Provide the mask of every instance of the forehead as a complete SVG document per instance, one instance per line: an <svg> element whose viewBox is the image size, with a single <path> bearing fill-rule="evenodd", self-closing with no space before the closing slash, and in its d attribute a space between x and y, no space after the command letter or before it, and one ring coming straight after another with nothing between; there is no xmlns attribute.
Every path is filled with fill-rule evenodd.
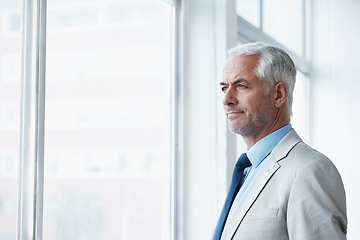
<svg viewBox="0 0 360 240"><path fill-rule="evenodd" d="M244 77L242 76L237 76L240 75L254 75L254 71L258 64L259 58L255 55L236 55L228 59L224 66L223 71L223 77L227 78L230 77Z"/></svg>

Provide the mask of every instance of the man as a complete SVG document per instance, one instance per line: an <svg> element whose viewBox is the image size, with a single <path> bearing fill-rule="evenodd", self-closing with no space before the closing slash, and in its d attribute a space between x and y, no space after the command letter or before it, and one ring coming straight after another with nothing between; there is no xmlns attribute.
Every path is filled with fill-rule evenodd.
<svg viewBox="0 0 360 240"><path fill-rule="evenodd" d="M228 195L214 233L213 240L245 239L262 240L281 240L285 239L316 240L346 239L346 232L347 226L345 192L341 178L333 163L325 156L305 144L292 128L290 121L292 110L293 91L295 83L296 69L292 60L283 50L263 43L252 43L233 48L223 70L223 79L220 86L224 94L223 104L231 131L241 135L248 148L247 152L240 157L236 165Z"/></svg>

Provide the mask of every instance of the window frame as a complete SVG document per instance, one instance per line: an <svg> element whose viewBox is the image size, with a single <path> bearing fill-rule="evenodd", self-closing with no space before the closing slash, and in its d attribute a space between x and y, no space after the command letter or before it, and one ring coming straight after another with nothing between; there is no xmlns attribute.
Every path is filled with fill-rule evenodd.
<svg viewBox="0 0 360 240"><path fill-rule="evenodd" d="M20 124L20 140L19 153L20 157L19 172L18 201L18 210L17 239L23 240L32 239L42 239L43 191L44 167L44 123L45 93L46 29L46 0L40 0L36 1L24 0L22 3L22 56L21 91Z"/></svg>

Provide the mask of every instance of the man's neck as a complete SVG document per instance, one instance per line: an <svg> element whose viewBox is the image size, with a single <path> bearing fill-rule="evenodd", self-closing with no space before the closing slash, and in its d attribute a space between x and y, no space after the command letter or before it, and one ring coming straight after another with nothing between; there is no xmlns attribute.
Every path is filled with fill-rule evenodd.
<svg viewBox="0 0 360 240"><path fill-rule="evenodd" d="M247 146L248 150L249 149L255 144L263 138L276 131L290 123L290 121L284 121L283 123L277 122L279 124L272 125L272 127L264 129L263 131L258 134L250 136L242 136L244 141Z"/></svg>

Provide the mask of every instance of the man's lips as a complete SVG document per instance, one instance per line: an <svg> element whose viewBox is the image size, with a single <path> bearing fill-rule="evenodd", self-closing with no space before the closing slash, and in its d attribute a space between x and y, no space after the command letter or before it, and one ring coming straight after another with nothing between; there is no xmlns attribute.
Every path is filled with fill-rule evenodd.
<svg viewBox="0 0 360 240"><path fill-rule="evenodd" d="M229 119L237 117L239 115L244 113L244 111L230 111L226 113L228 118Z"/></svg>

